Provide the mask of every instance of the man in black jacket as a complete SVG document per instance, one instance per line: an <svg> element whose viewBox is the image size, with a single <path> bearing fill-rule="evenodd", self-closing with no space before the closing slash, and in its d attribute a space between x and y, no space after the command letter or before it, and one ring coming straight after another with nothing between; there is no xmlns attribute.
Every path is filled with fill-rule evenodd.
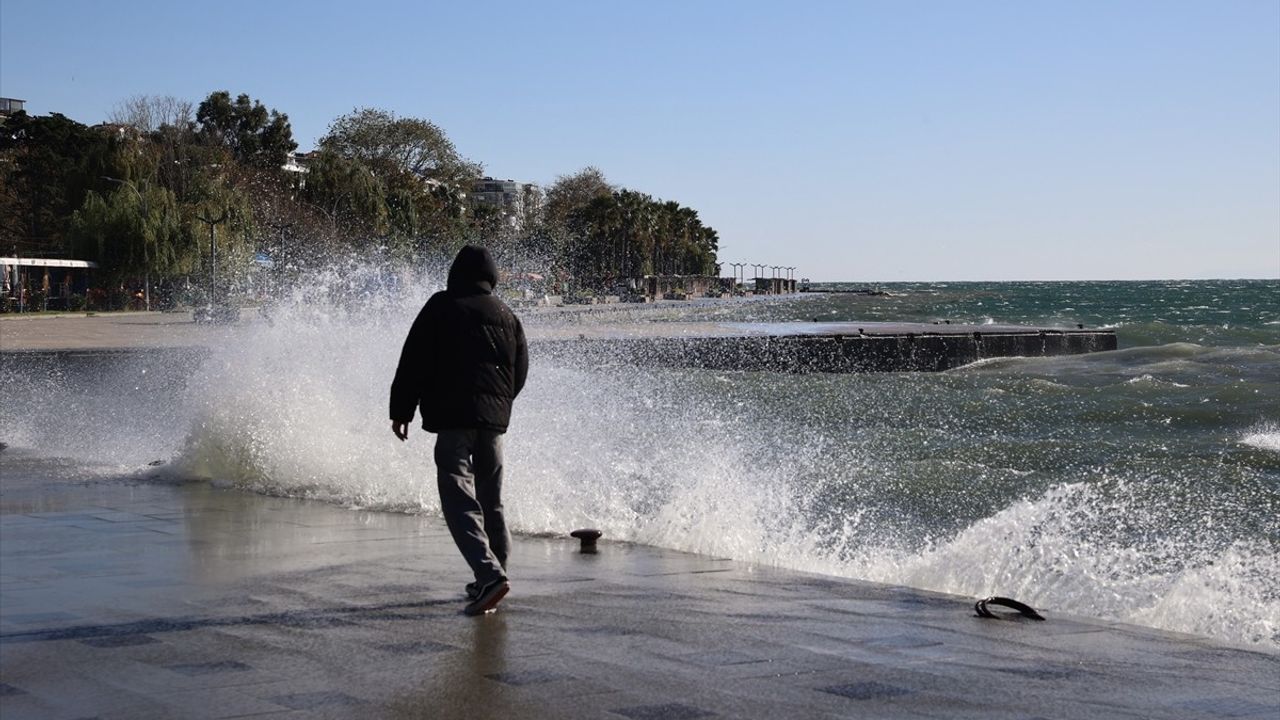
<svg viewBox="0 0 1280 720"><path fill-rule="evenodd" d="M495 607L509 591L505 568L510 542L501 499L502 471L502 437L508 426L513 401L525 384L528 363L527 346L520 320L492 293L497 283L497 268L487 249L468 245L458 253L449 272L446 290L434 294L421 309L405 341L390 393L390 416L393 433L403 442L417 407L421 411L424 429L437 435L434 453L442 510L453 539L474 573L475 581L467 586L467 615L482 614Z"/></svg>

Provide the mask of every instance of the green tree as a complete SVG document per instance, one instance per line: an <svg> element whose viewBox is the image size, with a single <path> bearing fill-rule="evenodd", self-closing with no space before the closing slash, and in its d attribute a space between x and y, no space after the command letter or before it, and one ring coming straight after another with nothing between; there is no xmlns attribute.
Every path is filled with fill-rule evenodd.
<svg viewBox="0 0 1280 720"><path fill-rule="evenodd" d="M586 206L596 198L610 195L614 190L600 170L592 165L572 174L559 176L546 192L544 215L546 224L554 228L562 228L566 226L570 215L575 211Z"/></svg>
<svg viewBox="0 0 1280 720"><path fill-rule="evenodd" d="M462 157L444 131L428 120L398 117L390 111L362 107L336 119L319 143L320 148L347 159L359 161L394 184L403 186L411 180L419 182L424 179L453 184L464 183L480 176L483 167Z"/></svg>
<svg viewBox="0 0 1280 720"><path fill-rule="evenodd" d="M322 150L311 164L301 195L305 201L321 211L336 230L348 235L383 235L387 230L389 213L386 187L382 180L360 161L348 158L327 150Z"/></svg>
<svg viewBox="0 0 1280 720"><path fill-rule="evenodd" d="M525 227L524 253L528 258L542 258L541 264L549 270L557 269L564 273L580 276L587 271L590 241L582 235L587 218L582 216L584 209L596 199L611 196L613 189L599 168L589 166L575 173L557 177L541 200L541 212L536 216L537 222Z"/></svg>
<svg viewBox="0 0 1280 720"><path fill-rule="evenodd" d="M70 229L72 246L77 257L97 261L101 272L116 282L149 277L153 282L190 273L198 261L198 251L188 228L184 228L181 212L171 192L166 189L150 187L138 191L127 186L122 186L106 195L92 191L87 195L84 205L71 216Z"/></svg>
<svg viewBox="0 0 1280 720"><path fill-rule="evenodd" d="M442 253L465 238L474 238L478 232L476 222L467 222L465 197L474 179L480 175L481 166L462 157L444 132L430 121L412 118L401 118L388 111L365 108L337 118L320 141L319 159L312 163L305 190L308 201L325 208L335 222L344 221L352 234L378 237L398 256L427 252Z"/></svg>
<svg viewBox="0 0 1280 720"><path fill-rule="evenodd" d="M106 185L101 176L118 174L119 168L115 137L55 113L46 116L32 117L21 111L6 119L0 138L0 174L4 175L5 211L0 222L0 234L6 243L20 247L28 254L65 254L68 250L67 229L73 212L80 208L90 190L102 190Z"/></svg>
<svg viewBox="0 0 1280 720"><path fill-rule="evenodd" d="M261 102L242 94L232 100L228 91L212 92L197 108L196 117L200 133L209 143L227 147L238 162L265 169L279 168L298 145L293 141L291 126L286 115L273 109L269 111Z"/></svg>
<svg viewBox="0 0 1280 720"><path fill-rule="evenodd" d="M217 294L233 293L247 286L252 271L254 255L257 249L256 239L262 236L262 231L257 225L253 208L253 189L238 187L222 174L206 174L199 177L200 184L190 201L183 205L183 223L194 239L198 260L193 272L207 290L210 274Z"/></svg>
<svg viewBox="0 0 1280 720"><path fill-rule="evenodd" d="M646 194L620 188L611 194L594 196L590 201L573 209L566 220L566 240L558 261L583 287L608 288L623 280L649 274L714 274L718 237L714 229L702 225L696 211L671 201L659 201Z"/></svg>

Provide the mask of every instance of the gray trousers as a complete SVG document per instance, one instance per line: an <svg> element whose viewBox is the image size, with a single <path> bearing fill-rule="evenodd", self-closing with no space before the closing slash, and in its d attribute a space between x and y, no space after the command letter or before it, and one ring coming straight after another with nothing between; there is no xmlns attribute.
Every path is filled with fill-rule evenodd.
<svg viewBox="0 0 1280 720"><path fill-rule="evenodd" d="M505 578L505 567L510 545L510 538L503 514L501 494L503 467L501 433L476 428L438 431L434 452L438 488L444 517L455 543L474 574L476 581L482 584Z"/></svg>

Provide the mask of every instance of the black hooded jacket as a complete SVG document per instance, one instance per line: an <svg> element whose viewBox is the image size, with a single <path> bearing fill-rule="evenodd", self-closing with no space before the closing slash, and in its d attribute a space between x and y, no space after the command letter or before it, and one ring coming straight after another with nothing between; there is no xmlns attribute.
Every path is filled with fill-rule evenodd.
<svg viewBox="0 0 1280 720"><path fill-rule="evenodd" d="M446 290L433 294L419 313L405 341L390 393L390 420L407 423L413 420L415 408L420 408L424 429L434 433L446 429L488 429L504 433L508 426L513 401L525 384L528 363L527 346L521 322L493 292L497 279L497 268L486 248L468 245L459 252L451 267Z"/></svg>

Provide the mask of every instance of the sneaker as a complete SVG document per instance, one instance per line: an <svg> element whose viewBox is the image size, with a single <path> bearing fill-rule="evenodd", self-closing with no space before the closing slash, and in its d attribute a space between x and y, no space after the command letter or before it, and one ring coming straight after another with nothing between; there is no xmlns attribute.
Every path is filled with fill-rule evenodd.
<svg viewBox="0 0 1280 720"><path fill-rule="evenodd" d="M465 595L468 601L474 601L479 598L481 587L478 581L468 583L465 587Z"/></svg>
<svg viewBox="0 0 1280 720"><path fill-rule="evenodd" d="M489 583L481 588L478 596L474 601L467 605L464 611L466 615L472 616L485 614L496 607L509 591L510 587L507 579L499 579Z"/></svg>

